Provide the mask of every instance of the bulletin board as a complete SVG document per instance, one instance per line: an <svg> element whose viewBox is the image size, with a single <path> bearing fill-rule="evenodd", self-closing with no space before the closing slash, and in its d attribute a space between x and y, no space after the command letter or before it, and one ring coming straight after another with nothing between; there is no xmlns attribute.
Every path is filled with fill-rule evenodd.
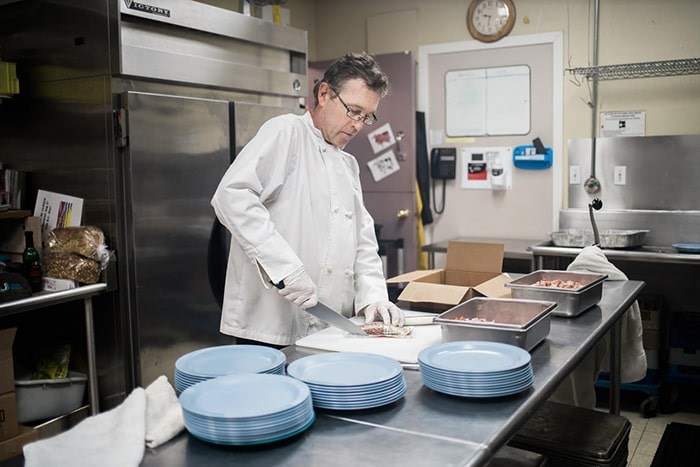
<svg viewBox="0 0 700 467"><path fill-rule="evenodd" d="M518 135L527 135L530 131L530 68L526 65L509 66L489 68L453 70L445 73L445 132L448 137Z"/></svg>

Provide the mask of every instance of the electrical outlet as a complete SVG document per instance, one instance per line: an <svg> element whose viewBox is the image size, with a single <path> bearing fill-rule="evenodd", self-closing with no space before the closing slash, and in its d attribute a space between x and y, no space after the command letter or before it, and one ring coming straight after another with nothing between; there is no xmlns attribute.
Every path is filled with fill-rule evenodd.
<svg viewBox="0 0 700 467"><path fill-rule="evenodd" d="M614 169L614 184L617 185L625 185L626 183L626 166L615 166Z"/></svg>
<svg viewBox="0 0 700 467"><path fill-rule="evenodd" d="M580 166L576 165L573 165L569 167L569 184L573 185L580 184L581 182L581 175Z"/></svg>

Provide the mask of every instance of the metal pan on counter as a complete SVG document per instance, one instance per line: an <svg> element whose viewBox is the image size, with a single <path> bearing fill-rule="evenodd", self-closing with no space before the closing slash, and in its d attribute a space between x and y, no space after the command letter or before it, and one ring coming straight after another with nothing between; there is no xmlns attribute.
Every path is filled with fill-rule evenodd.
<svg viewBox="0 0 700 467"><path fill-rule="evenodd" d="M599 231L600 243L599 247L613 249L636 248L644 245L646 234L651 230L624 230L608 229ZM595 243L594 233L592 230L580 229L565 229L556 231L550 233L553 245L561 247L583 247L591 245Z"/></svg>
<svg viewBox="0 0 700 467"><path fill-rule="evenodd" d="M602 296L602 285L608 275L567 271L547 270L537 270L505 285L511 289L511 293L514 298L551 301L556 302L557 306L551 313L556 316L574 317L597 304ZM557 283L569 283L569 287L554 286ZM543 285L549 283L552 285Z"/></svg>
<svg viewBox="0 0 700 467"><path fill-rule="evenodd" d="M529 351L546 338L550 330L550 312L558 306L552 301L546 301L500 298L490 298L474 297L444 312L435 318L434 322L441 325L443 342L458 341L491 341L514 345Z"/></svg>

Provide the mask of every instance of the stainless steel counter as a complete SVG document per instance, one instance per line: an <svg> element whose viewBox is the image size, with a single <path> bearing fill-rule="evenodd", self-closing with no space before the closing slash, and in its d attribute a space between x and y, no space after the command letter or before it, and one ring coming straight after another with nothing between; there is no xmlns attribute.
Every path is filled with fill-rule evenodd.
<svg viewBox="0 0 700 467"><path fill-rule="evenodd" d="M608 259L613 260L639 261L644 262L700 265L700 254L679 253L670 246L648 246L646 245L639 248L629 249L602 249ZM544 269L544 257L548 256L553 257L575 257L581 252L582 248L568 247L560 247L556 246L550 241L530 245L528 249L534 257L535 265L537 269Z"/></svg>
<svg viewBox="0 0 700 467"><path fill-rule="evenodd" d="M141 467L207 467L225 465L267 466L272 465L315 466L379 465L386 466L428 466L443 465L484 466L497 450L506 443L604 335L612 328L618 345L612 348L611 375L616 382L611 393L619 393L619 345L619 327L617 321L644 288L644 281L611 281L604 284L602 300L599 304L574 319L553 317L549 337L531 352L535 381L534 386L523 393L508 397L488 399L472 399L447 396L423 387L419 371L405 370L408 390L404 399L388 406L372 410L338 412L316 409L317 420L309 430L283 442L253 447L224 447L201 442L184 433L157 449L146 451ZM317 352L292 346L284 349L289 361Z"/></svg>

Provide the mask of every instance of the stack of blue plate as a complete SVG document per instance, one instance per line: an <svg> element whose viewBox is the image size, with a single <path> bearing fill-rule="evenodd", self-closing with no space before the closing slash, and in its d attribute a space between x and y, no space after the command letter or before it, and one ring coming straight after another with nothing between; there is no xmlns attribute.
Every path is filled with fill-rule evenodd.
<svg viewBox="0 0 700 467"><path fill-rule="evenodd" d="M274 442L290 437L302 432L311 426L315 419L310 391L305 384L287 376L270 374L242 374L219 377L202 382L186 389L179 397L186 429L193 436L204 441L224 445L250 445Z"/></svg>
<svg viewBox="0 0 700 467"><path fill-rule="evenodd" d="M423 383L429 388L442 393L465 397L497 397L519 393L532 386L534 379L530 354L522 348L504 343L479 341L462 341L445 343L429 347L420 352L418 358Z"/></svg>
<svg viewBox="0 0 700 467"><path fill-rule="evenodd" d="M236 374L267 373L276 374L284 374L284 368L286 361L285 355L279 350L269 347L253 345L227 345L201 349L191 352L180 357L175 364L174 380L176 392L180 393L192 385L203 381L222 376Z"/></svg>
<svg viewBox="0 0 700 467"><path fill-rule="evenodd" d="M392 403L400 399L405 395L407 387L401 364L397 361L390 358L374 354L347 352L340 352L308 356L292 362L287 368L287 374L307 384L311 392L314 406L318 408L341 410L354 410L372 408Z"/></svg>

